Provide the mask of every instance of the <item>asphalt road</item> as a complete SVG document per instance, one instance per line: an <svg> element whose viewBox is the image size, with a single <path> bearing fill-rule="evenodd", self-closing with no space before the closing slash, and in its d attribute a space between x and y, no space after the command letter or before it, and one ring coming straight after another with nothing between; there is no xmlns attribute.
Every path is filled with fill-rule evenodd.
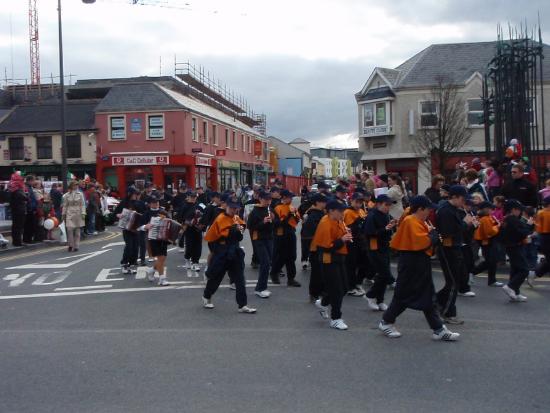
<svg viewBox="0 0 550 413"><path fill-rule="evenodd" d="M404 337L392 341L375 330L381 314L368 311L364 299L347 297L342 308L350 330L342 332L330 329L307 300L307 288L272 287L273 295L268 301L257 298L249 287L249 303L259 309L256 315L238 314L233 292L225 286L214 296L215 310L201 308L202 279L181 268L182 255L175 249L168 254L168 278L176 283L169 287L151 287L141 270L137 276L122 276L117 269L122 250L120 234L114 234L87 242L78 253L70 254L60 247L0 255L0 412L378 412L550 412L550 394L547 389L550 372L550 279L541 280L536 289L524 288L528 303L508 303L500 289L485 287L486 279L478 278L475 287L477 298L459 298L458 310L467 323L454 329L463 335L458 343L431 342L429 329L421 313L407 310L397 322ZM257 272L247 267L246 276L253 287ZM299 270L299 279L307 285L308 273Z"/></svg>

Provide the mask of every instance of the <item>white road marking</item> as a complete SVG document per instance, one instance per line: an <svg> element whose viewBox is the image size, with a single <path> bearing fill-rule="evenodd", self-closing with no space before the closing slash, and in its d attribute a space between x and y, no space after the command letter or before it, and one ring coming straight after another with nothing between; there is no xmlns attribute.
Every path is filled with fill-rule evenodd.
<svg viewBox="0 0 550 413"><path fill-rule="evenodd" d="M105 285L91 285L87 286L73 287L57 288L53 291L63 291L80 290L95 289L108 288L112 288L113 284L109 284Z"/></svg>
<svg viewBox="0 0 550 413"><path fill-rule="evenodd" d="M50 264L46 263L28 264L23 265L19 266L5 268L9 270L12 269L64 269L79 263L86 260L98 256L111 250L109 249L105 249L88 254L84 254L82 258L63 264Z"/></svg>
<svg viewBox="0 0 550 413"><path fill-rule="evenodd" d="M109 278L110 275L114 275L114 273L119 274L121 274L120 266L116 268L114 268L102 269L98 275L95 280L95 282L101 282L120 281L125 279L123 278Z"/></svg>
<svg viewBox="0 0 550 413"><path fill-rule="evenodd" d="M16 287L21 285L29 278L35 275L37 273L29 273L25 275L14 279L11 281L10 282L9 287Z"/></svg>
<svg viewBox="0 0 550 413"><path fill-rule="evenodd" d="M115 246L120 246L125 245L125 242L123 241L121 242L119 242L109 243L102 247L102 249L103 249Z"/></svg>
<svg viewBox="0 0 550 413"><path fill-rule="evenodd" d="M67 296L88 295L95 294L118 293L136 292L157 291L168 291L178 289L203 289L205 285L185 285L181 286L171 285L172 286L159 287L159 286L136 288L101 289L77 291L61 291L57 292L33 294L13 295L0 296L0 300L4 300L28 298L62 297ZM221 285L220 288L229 288L229 285ZM253 287L254 284L251 285L247 284L247 287ZM271 287L278 287L276 284Z"/></svg>
<svg viewBox="0 0 550 413"><path fill-rule="evenodd" d="M45 273L38 277L31 285L52 285L60 283L64 281L71 273L71 271L55 271L53 272ZM51 281L47 281L51 276L55 277Z"/></svg>
<svg viewBox="0 0 550 413"><path fill-rule="evenodd" d="M3 277L3 280L10 281L17 279L19 276L19 274L17 273L11 273L13 274L8 274Z"/></svg>

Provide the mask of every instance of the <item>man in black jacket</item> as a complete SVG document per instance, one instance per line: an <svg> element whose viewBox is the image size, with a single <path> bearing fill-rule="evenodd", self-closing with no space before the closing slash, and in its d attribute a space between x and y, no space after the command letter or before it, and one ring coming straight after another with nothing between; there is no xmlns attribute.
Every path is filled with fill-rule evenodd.
<svg viewBox="0 0 550 413"><path fill-rule="evenodd" d="M440 191L441 187L445 184L445 178L441 175L436 175L432 178L432 182L431 187L426 190L424 194L435 204L438 204L441 199Z"/></svg>
<svg viewBox="0 0 550 413"><path fill-rule="evenodd" d="M273 244L273 213L270 209L271 198L271 194L267 192L262 192L258 194L258 204L254 206L248 217L247 228L249 229L256 256L259 263L259 271L258 280L255 289L255 295L261 298L269 298L271 294L267 287L272 258Z"/></svg>
<svg viewBox="0 0 550 413"><path fill-rule="evenodd" d="M531 206L535 208L538 206L538 201L537 190L534 184L524 178L524 168L520 164L512 166L511 171L512 180L505 184L502 189L502 194L507 199L513 199L518 201L525 206Z"/></svg>
<svg viewBox="0 0 550 413"><path fill-rule="evenodd" d="M199 222L202 215L202 209L196 204L197 194L191 191L187 193L185 202L181 207L178 215L181 223L184 227L185 249L185 262L184 266L190 268L194 271L200 271L199 262L202 252L202 233L204 226Z"/></svg>
<svg viewBox="0 0 550 413"><path fill-rule="evenodd" d="M394 201L384 194L376 197L376 207L370 210L365 221L365 229L367 246L368 250L369 262L374 268L376 272L373 284L365 296L370 309L376 311L383 311L387 310L387 306L384 302L384 297L387 285L391 283L393 279L390 268L390 251L389 244L393 229L397 224L397 220L391 218L389 214L389 210Z"/></svg>
<svg viewBox="0 0 550 413"><path fill-rule="evenodd" d="M442 238L442 245L438 250L438 255L442 268L445 279L445 284L443 288L437 292L437 301L444 321L449 324L463 324L463 321L457 318L456 301L458 287L467 283L468 275L465 267L463 254L461 249L464 242L464 232L468 226L473 224L474 218L470 215L465 213L464 207L468 194L467 190L464 186L458 185L452 185L449 191L450 195L450 199L444 202L437 211L436 216L436 228Z"/></svg>

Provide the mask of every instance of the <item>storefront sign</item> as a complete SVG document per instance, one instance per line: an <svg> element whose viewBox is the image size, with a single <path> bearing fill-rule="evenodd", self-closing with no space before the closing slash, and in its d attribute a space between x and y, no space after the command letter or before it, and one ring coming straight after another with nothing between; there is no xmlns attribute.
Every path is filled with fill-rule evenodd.
<svg viewBox="0 0 550 413"><path fill-rule="evenodd" d="M130 125L131 132L136 133L142 132L142 122L141 118L133 117L135 118L131 118Z"/></svg>
<svg viewBox="0 0 550 413"><path fill-rule="evenodd" d="M256 140L254 142L254 155L257 156L262 156L262 141Z"/></svg>
<svg viewBox="0 0 550 413"><path fill-rule="evenodd" d="M195 163L196 166L205 166L210 167L211 165L211 158L209 157L200 156L196 156L195 159L196 162Z"/></svg>
<svg viewBox="0 0 550 413"><path fill-rule="evenodd" d="M260 164L256 164L255 166L255 170L259 172L267 172L269 167Z"/></svg>
<svg viewBox="0 0 550 413"><path fill-rule="evenodd" d="M216 156L221 157L226 156L226 150L216 150Z"/></svg>
<svg viewBox="0 0 550 413"><path fill-rule="evenodd" d="M203 152L202 148L192 148L192 153L199 153Z"/></svg>
<svg viewBox="0 0 550 413"><path fill-rule="evenodd" d="M218 162L218 166L221 168L238 169L240 169L240 162L222 160Z"/></svg>
<svg viewBox="0 0 550 413"><path fill-rule="evenodd" d="M169 165L169 156L112 156L112 166L138 165Z"/></svg>
<svg viewBox="0 0 550 413"><path fill-rule="evenodd" d="M251 170L253 169L253 165L250 163L241 163L241 169L244 170Z"/></svg>

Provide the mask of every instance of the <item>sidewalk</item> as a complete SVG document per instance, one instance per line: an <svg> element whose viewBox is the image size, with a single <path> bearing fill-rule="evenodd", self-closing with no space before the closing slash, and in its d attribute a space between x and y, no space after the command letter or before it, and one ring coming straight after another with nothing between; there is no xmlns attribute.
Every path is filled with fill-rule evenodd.
<svg viewBox="0 0 550 413"><path fill-rule="evenodd" d="M0 255L9 254L7 253L13 252L30 250L39 249L43 249L53 247L57 247L66 245L67 243L55 240L51 241L48 240L31 244L25 244L22 246L16 247L12 245L12 241L10 231L5 232L2 225L5 222L9 222L10 228L11 230L11 221L0 221L0 228L5 237L9 242L8 246L5 248L0 248ZM112 237L118 232L115 230L113 231L108 228L105 231L95 236L86 236L81 238L81 244L91 240L98 241Z"/></svg>

